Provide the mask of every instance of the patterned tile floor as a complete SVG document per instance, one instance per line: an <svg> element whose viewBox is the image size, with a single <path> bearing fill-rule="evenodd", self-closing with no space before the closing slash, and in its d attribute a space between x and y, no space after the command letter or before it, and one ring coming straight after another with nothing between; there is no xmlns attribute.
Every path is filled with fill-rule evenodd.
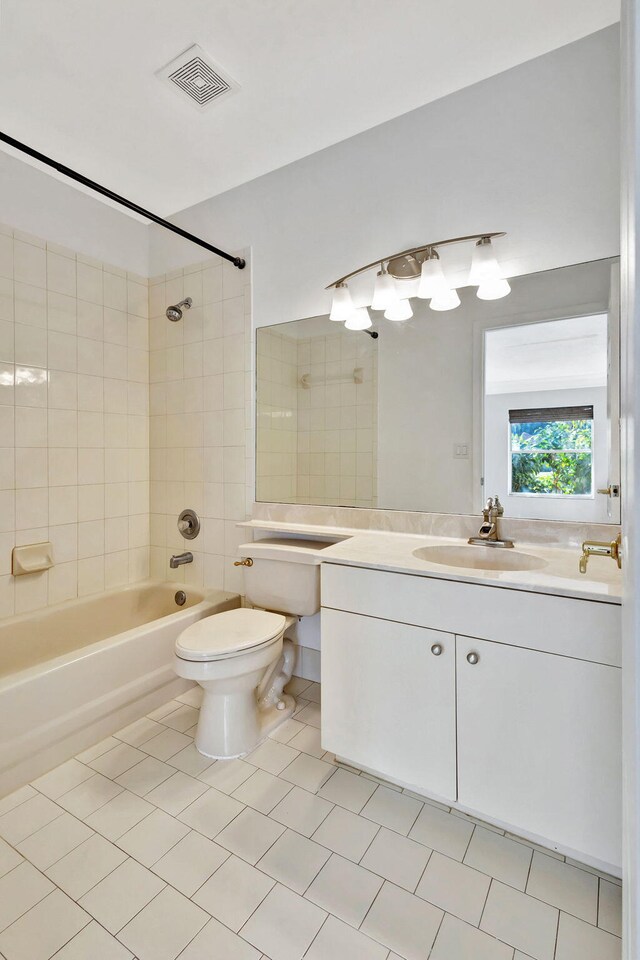
<svg viewBox="0 0 640 960"><path fill-rule="evenodd" d="M298 698L297 714L244 760L212 763L197 753L192 740L198 717L199 688L192 690L0 801L0 955L7 960L242 960L552 960L617 960L620 956L620 887L617 882L409 793L338 767L320 745L320 685L294 678L290 689Z"/></svg>

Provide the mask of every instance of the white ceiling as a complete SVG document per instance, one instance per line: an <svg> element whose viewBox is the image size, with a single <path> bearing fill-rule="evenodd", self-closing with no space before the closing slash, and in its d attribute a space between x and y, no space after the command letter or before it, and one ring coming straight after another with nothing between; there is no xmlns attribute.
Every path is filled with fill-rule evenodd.
<svg viewBox="0 0 640 960"><path fill-rule="evenodd" d="M3 0L0 27L0 103L2 130L165 216L349 137L428 102L601 29L619 19L619 0L386 0ZM241 85L241 92L202 113L178 96L154 73L195 41Z"/></svg>
<svg viewBox="0 0 640 960"><path fill-rule="evenodd" d="M490 394L599 387L607 385L607 315L600 314L588 316L521 325L487 331L485 350L485 393Z"/></svg>

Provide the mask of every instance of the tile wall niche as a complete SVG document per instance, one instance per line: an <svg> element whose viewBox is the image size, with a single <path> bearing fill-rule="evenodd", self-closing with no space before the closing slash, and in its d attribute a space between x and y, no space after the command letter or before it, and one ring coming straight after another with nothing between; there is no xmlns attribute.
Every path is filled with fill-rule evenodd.
<svg viewBox="0 0 640 960"><path fill-rule="evenodd" d="M248 517L253 496L254 459L253 455L251 354L252 346L250 266L241 271L217 257L149 280L150 342L150 486L151 576L189 584L242 592L242 571L233 566L238 544L251 538L249 531L236 528L236 523ZM202 521L201 533L194 541L185 541L177 531L177 516L186 506L195 509ZM170 322L165 315L166 307L190 296L194 303L179 322ZM187 550L194 553L194 562L171 571L168 564L170 554Z"/></svg>
<svg viewBox="0 0 640 960"><path fill-rule="evenodd" d="M375 508L377 499L377 342L362 334L341 329L340 334L299 338L262 328L258 337L257 366L258 388L258 492L260 500L287 503Z"/></svg>
<svg viewBox="0 0 640 960"><path fill-rule="evenodd" d="M148 525L148 280L37 238L0 226L0 617L22 613L148 577L149 542ZM12 546L48 540L53 542L55 566L47 572L14 578L10 575Z"/></svg>

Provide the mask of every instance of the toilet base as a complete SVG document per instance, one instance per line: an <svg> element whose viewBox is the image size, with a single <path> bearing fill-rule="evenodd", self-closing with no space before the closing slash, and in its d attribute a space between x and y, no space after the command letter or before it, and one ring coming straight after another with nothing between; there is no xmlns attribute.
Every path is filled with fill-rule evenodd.
<svg viewBox="0 0 640 960"><path fill-rule="evenodd" d="M196 735L195 742L196 748L202 755L214 760L226 760L239 759L246 756L259 746L268 736L284 722L292 717L295 710L296 703L293 697L286 694L282 696L282 701L285 705L282 710L273 705L264 710L260 710L258 716L259 723L257 740L248 748L238 753L211 753L206 750L211 745L206 742L209 738L203 735L200 744L198 735L200 727Z"/></svg>
<svg viewBox="0 0 640 960"><path fill-rule="evenodd" d="M236 693L232 722L226 726L220 724L220 711L225 709L218 696L208 697L206 688L201 707L201 714L195 738L195 746L199 753L211 759L220 760L238 759L250 753L283 723L293 715L296 704L294 698L285 693L280 700L285 705L280 709L274 704L261 708L257 708L254 690L249 696L243 707Z"/></svg>

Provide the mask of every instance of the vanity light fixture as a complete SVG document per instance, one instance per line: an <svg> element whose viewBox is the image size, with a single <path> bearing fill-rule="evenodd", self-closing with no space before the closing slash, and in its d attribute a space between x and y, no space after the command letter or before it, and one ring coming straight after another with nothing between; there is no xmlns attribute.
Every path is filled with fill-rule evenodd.
<svg viewBox="0 0 640 960"><path fill-rule="evenodd" d="M394 279L388 272L384 263L380 263L380 272L377 273L374 288L374 293L371 308L376 311L388 309L399 301L399 296Z"/></svg>
<svg viewBox="0 0 640 960"><path fill-rule="evenodd" d="M355 310L351 295L346 283L337 283L335 287L332 306L330 316L330 320L340 322L345 322Z"/></svg>
<svg viewBox="0 0 640 960"><path fill-rule="evenodd" d="M384 316L387 320L394 321L404 321L410 319L413 315L413 311L409 299L400 299L394 304L393 304L385 311Z"/></svg>
<svg viewBox="0 0 640 960"><path fill-rule="evenodd" d="M367 308L354 304L346 281L378 266L371 307L375 311L384 311L384 318L393 321L408 320L414 314L409 299L415 296L430 300L430 308L436 311L449 311L460 305L460 298L456 290L448 281L441 264L438 248L454 244L475 242L468 285L477 286L478 299L489 300L502 298L510 293L510 286L495 256L491 240L505 236L505 232L491 232L442 240L406 250L365 265L331 283L326 289L334 291L330 317L332 321L344 322L347 329L362 330L372 326Z"/></svg>
<svg viewBox="0 0 640 960"><path fill-rule="evenodd" d="M368 329L372 326L372 322L367 307L361 307L353 310L349 317L345 322L345 326L347 329L360 331Z"/></svg>

